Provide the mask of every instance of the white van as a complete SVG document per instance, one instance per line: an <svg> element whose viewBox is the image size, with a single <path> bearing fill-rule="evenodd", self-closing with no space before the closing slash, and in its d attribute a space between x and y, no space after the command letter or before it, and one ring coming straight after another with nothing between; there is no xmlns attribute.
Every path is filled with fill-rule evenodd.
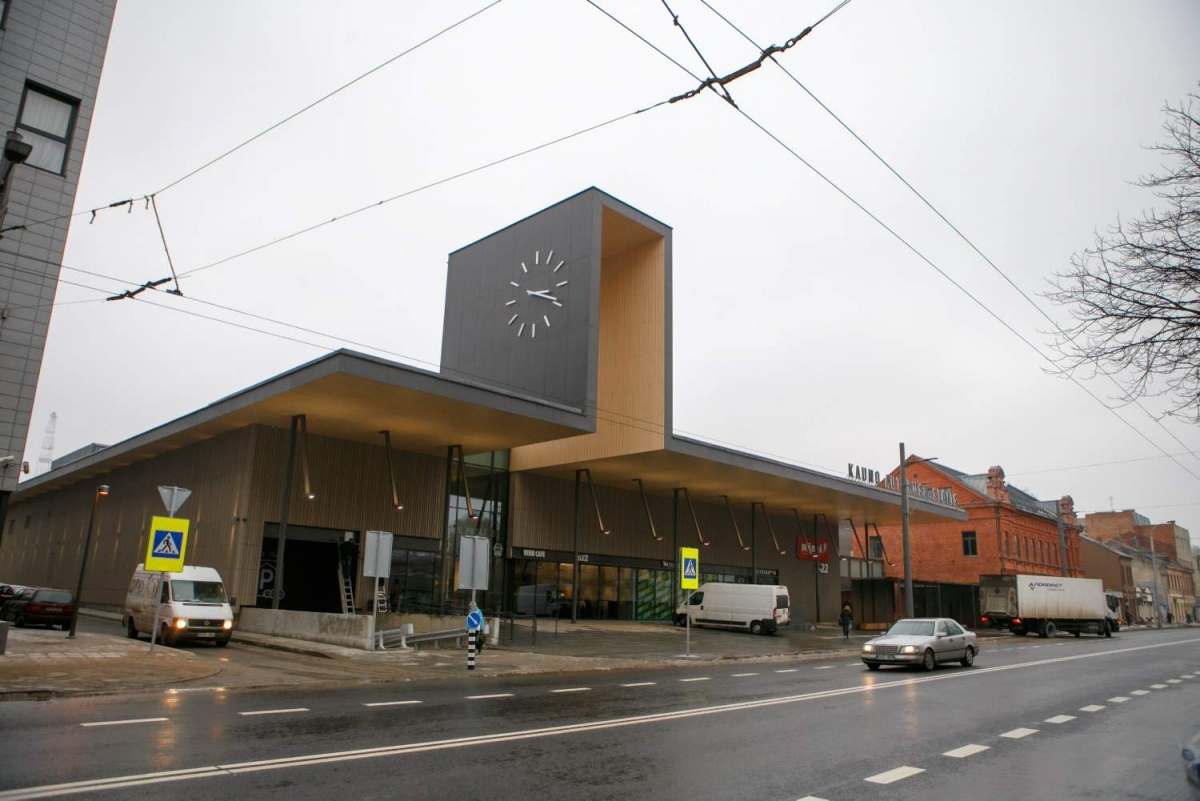
<svg viewBox="0 0 1200 801"><path fill-rule="evenodd" d="M682 627L686 622L685 615L690 614L692 626L713 626L748 629L755 634L773 633L790 623L790 596L786 586L721 583L703 583L690 596L690 607L687 599L676 608L674 622Z"/></svg>
<svg viewBox="0 0 1200 801"><path fill-rule="evenodd" d="M170 646L184 640L195 641L211 641L222 647L228 644L233 630L233 613L225 593L222 580L217 570L209 567L185 566L181 572L171 573L147 572L140 563L132 576L125 604L124 619L128 636L136 639L142 634L149 635L154 625L156 595L158 599L158 640Z"/></svg>

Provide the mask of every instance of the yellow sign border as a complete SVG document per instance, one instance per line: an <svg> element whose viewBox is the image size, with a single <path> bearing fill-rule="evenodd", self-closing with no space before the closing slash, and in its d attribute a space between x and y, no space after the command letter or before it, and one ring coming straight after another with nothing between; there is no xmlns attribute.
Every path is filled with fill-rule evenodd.
<svg viewBox="0 0 1200 801"><path fill-rule="evenodd" d="M699 585L700 565L699 548L680 548L680 585L681 589L690 590L698 589ZM684 576L684 566L685 562L688 558L694 559L696 564L696 577L689 579Z"/></svg>
<svg viewBox="0 0 1200 801"><path fill-rule="evenodd" d="M185 561L190 521L187 519L153 516L151 522L148 535L146 554L144 562L145 570L155 572L180 572L185 565ZM180 552L178 558L156 556L152 554L154 543L154 535L155 531L166 531L182 533Z"/></svg>

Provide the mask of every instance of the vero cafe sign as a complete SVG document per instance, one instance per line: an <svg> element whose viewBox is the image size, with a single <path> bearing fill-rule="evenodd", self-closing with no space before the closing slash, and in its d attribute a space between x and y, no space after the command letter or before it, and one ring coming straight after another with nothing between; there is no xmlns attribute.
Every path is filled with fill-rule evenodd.
<svg viewBox="0 0 1200 801"><path fill-rule="evenodd" d="M881 486L896 492L900 492L900 481L898 475L882 475L879 471L848 463L847 479L874 486ZM920 483L907 483L907 490L910 497L947 506L957 507L957 498L952 490L944 488L936 488Z"/></svg>

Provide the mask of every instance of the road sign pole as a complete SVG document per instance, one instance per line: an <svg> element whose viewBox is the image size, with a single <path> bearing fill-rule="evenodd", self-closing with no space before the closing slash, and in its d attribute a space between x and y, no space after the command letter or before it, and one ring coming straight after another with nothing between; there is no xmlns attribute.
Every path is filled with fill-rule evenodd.
<svg viewBox="0 0 1200 801"><path fill-rule="evenodd" d="M685 616L686 646L685 655L690 658L690 603L691 593L690 591L686 594L685 603Z"/></svg>
<svg viewBox="0 0 1200 801"><path fill-rule="evenodd" d="M159 573L159 580L154 600L154 612L152 630L152 635L150 643L149 652L153 654L156 640L159 622L159 614L161 603L161 598L163 583L165 579L165 573Z"/></svg>
<svg viewBox="0 0 1200 801"><path fill-rule="evenodd" d="M476 648L476 632L472 630L468 634L468 662L467 667L469 671L475 670Z"/></svg>

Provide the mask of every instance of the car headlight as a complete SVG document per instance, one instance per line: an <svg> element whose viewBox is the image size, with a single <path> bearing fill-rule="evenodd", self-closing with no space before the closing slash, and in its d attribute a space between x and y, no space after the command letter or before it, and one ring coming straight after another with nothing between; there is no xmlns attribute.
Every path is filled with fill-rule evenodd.
<svg viewBox="0 0 1200 801"><path fill-rule="evenodd" d="M233 626L233 620L225 620L222 625L224 630L231 630Z"/></svg>
<svg viewBox="0 0 1200 801"><path fill-rule="evenodd" d="M176 629L184 629L187 627L188 623L187 619L183 618L176 618L174 621L174 625Z"/></svg>
<svg viewBox="0 0 1200 801"><path fill-rule="evenodd" d="M875 649L874 644L867 643L863 645L862 651L868 653L873 653Z"/></svg>
<svg viewBox="0 0 1200 801"><path fill-rule="evenodd" d="M901 653L912 654L917 652L917 647L912 645L906 645L901 648Z"/></svg>
<svg viewBox="0 0 1200 801"><path fill-rule="evenodd" d="M1194 761L1196 757L1195 752L1188 748L1184 748L1182 752L1182 756L1185 761L1190 762Z"/></svg>

